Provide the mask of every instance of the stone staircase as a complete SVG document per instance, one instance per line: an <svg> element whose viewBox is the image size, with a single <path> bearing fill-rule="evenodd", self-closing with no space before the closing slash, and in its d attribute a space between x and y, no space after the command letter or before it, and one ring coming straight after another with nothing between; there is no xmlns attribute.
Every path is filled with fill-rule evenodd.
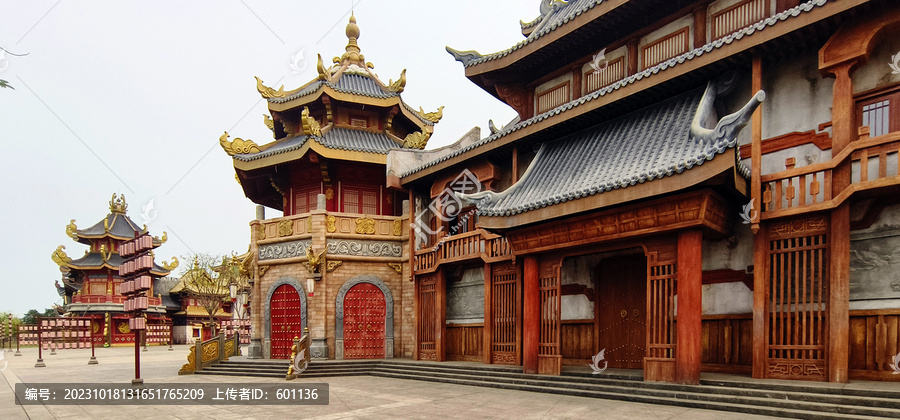
<svg viewBox="0 0 900 420"><path fill-rule="evenodd" d="M561 376L523 375L521 367L473 364L468 365L400 360L368 360L363 361L314 361L300 378L319 378L364 375L538 392L715 410L801 419L847 419L900 418L900 390L874 390L819 383L798 383L786 381L760 381L733 376L713 375L715 379L702 379L700 385L684 385L656 382L643 382L638 375L619 373L606 373L599 375L565 370ZM288 365L287 361L239 361L231 360L203 370L196 374L284 378Z"/></svg>

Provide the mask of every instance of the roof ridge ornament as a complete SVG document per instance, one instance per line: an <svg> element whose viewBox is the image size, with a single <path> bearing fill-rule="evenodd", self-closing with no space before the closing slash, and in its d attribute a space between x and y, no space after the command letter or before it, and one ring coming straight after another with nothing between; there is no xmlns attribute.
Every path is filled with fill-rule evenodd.
<svg viewBox="0 0 900 420"><path fill-rule="evenodd" d="M109 209L111 213L125 214L127 210L127 204L123 193L118 199L116 193L113 193L111 199L109 203Z"/></svg>
<svg viewBox="0 0 900 420"><path fill-rule="evenodd" d="M403 147L408 148L423 149L425 148L430 137L430 133L419 131L408 134L404 139Z"/></svg>
<svg viewBox="0 0 900 420"><path fill-rule="evenodd" d="M498 202L503 199L517 189L530 174L535 166L533 163L538 161L544 153L547 143L545 142L540 144L532 161L526 170L516 183L499 193L490 190L486 190L470 194L460 193L456 193L457 197L464 202L473 204L479 208L483 206Z"/></svg>
<svg viewBox="0 0 900 420"><path fill-rule="evenodd" d="M73 239L73 240L77 240L77 226L75 223L75 219L71 219L70 222L71 223L66 226L66 235Z"/></svg>
<svg viewBox="0 0 900 420"><path fill-rule="evenodd" d="M407 81L406 76L406 69L403 69L401 73L400 77L396 82L389 78L388 89L389 91L399 93L403 92Z"/></svg>
<svg viewBox="0 0 900 420"><path fill-rule="evenodd" d="M363 68L366 68L366 62L357 43L360 33L359 27L356 23L356 19L352 11L351 16L345 30L345 33L348 38L348 43L345 48L345 52L341 57L341 64L344 65L355 64Z"/></svg>
<svg viewBox="0 0 900 420"><path fill-rule="evenodd" d="M309 108L305 106L301 114L302 131L308 136L321 136L322 134L320 125L316 119L310 116Z"/></svg>
<svg viewBox="0 0 900 420"><path fill-rule="evenodd" d="M420 106L419 114L425 119L434 123L439 122L442 118L442 111L445 106L440 106L437 111L428 113L424 112L423 108Z"/></svg>
<svg viewBox="0 0 900 420"><path fill-rule="evenodd" d="M61 245L51 254L51 259L61 268L65 267L73 260L69 257L68 257L65 251L64 252L65 246Z"/></svg>
<svg viewBox="0 0 900 420"><path fill-rule="evenodd" d="M285 96L284 86L282 85L277 91L270 87L265 86L260 78L256 76L254 76L257 82L257 89L263 98L281 98Z"/></svg>
<svg viewBox="0 0 900 420"><path fill-rule="evenodd" d="M757 91L741 109L718 120L715 111L715 98L728 91L733 87L734 77L724 79L711 80L708 84L701 99L691 124L691 135L698 140L712 144L728 139L729 144L736 141L736 135L750 120L752 114L756 109L766 98L766 93L762 90ZM714 128L707 127L715 122Z"/></svg>
<svg viewBox="0 0 900 420"><path fill-rule="evenodd" d="M468 66L470 62L479 59L483 57L481 54L474 50L460 51L452 48L447 45L445 48L447 52L453 56L455 60L461 62L464 66L464 67Z"/></svg>
<svg viewBox="0 0 900 420"><path fill-rule="evenodd" d="M331 82L331 75L329 69L325 67L321 54L318 54L317 67L318 76L318 80L322 80L327 82Z"/></svg>
<svg viewBox="0 0 900 420"><path fill-rule="evenodd" d="M220 145L229 156L233 156L236 154L249 154L258 153L261 151L255 142L251 140L244 140L240 138L236 138L232 141L228 141L229 137L230 137L226 130L219 140Z"/></svg>

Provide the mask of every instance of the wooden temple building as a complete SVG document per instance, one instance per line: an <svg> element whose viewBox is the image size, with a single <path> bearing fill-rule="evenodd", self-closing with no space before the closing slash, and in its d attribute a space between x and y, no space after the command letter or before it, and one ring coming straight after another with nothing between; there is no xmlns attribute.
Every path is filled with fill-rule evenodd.
<svg viewBox="0 0 900 420"><path fill-rule="evenodd" d="M64 304L66 315L95 318L92 323L93 338L96 345L119 346L134 345L134 332L129 329L129 317L124 310L125 297L120 290L123 279L119 274L119 267L124 260L119 254L119 245L135 238L135 232L145 232L147 227L140 228L126 213L127 205L124 195L119 197L114 193L109 203L109 213L100 221L85 229L78 229L74 219L66 227L66 234L73 240L89 247L80 258L70 258L65 251L65 246L59 246L50 257L60 268L62 279L56 285ZM172 323L157 291L150 288L149 307L146 311L148 330L161 337L150 337L149 343L169 343L161 338L164 329L167 334ZM163 276L167 276L179 264L174 257L171 263L154 264L150 272L155 287ZM164 231L162 237L154 237L153 242L157 245L165 244L167 238Z"/></svg>
<svg viewBox="0 0 900 420"><path fill-rule="evenodd" d="M898 380L889 364L900 349L900 235L898 156L900 133L900 3L883 0L693 0L677 1L541 0L539 17L522 25L523 40L506 50L490 54L449 49L471 81L516 110L519 117L482 137L477 128L450 147L426 151L393 150L388 157L387 187L410 191L410 264L415 296L414 358L421 360L470 360L523 366L525 373L559 374L563 365L583 365L603 349L609 367L643 370L643 380L698 384L701 371L741 373L755 377L840 382L857 379ZM478 179L475 186L461 187L460 176Z"/></svg>
<svg viewBox="0 0 900 420"><path fill-rule="evenodd" d="M366 61L357 42L361 33L353 15L345 29L348 41L344 53L327 65L319 55L316 79L294 90L272 89L257 77L257 89L267 101L270 114L263 117L275 140L265 144L223 135L219 142L233 161L237 179L247 198L260 205L251 226L250 246L252 279L250 312L252 327L249 357L288 358L293 339L309 331L312 357L336 359L413 357L413 283L409 282L408 217L404 204L409 192L386 186L386 159L389 149L423 149L442 113L416 110L400 98L406 84L405 70L386 84L374 72L374 64ZM265 207L283 212L283 217L265 219Z"/></svg>

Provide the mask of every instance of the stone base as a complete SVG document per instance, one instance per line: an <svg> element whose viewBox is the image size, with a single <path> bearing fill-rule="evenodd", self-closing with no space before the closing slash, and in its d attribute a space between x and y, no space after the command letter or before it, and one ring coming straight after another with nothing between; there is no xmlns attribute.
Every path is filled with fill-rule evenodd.
<svg viewBox="0 0 900 420"><path fill-rule="evenodd" d="M329 352L327 344L326 339L322 338L313 338L310 347L311 358L316 359L328 359Z"/></svg>
<svg viewBox="0 0 900 420"><path fill-rule="evenodd" d="M37 359L36 363L34 366L35 368L40 367L46 367L46 365L42 359Z"/></svg>
<svg viewBox="0 0 900 420"><path fill-rule="evenodd" d="M95 365L99 363L95 356L92 356L89 360L88 365Z"/></svg>
<svg viewBox="0 0 900 420"><path fill-rule="evenodd" d="M251 342L248 348L248 352L247 357L249 359L263 359L262 344L260 339L251 339Z"/></svg>

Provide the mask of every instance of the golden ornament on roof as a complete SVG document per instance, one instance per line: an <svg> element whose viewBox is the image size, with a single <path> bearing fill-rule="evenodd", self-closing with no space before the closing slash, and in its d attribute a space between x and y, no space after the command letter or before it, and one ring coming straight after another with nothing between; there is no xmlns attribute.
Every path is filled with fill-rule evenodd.
<svg viewBox="0 0 900 420"><path fill-rule="evenodd" d="M403 91L405 87L407 79L406 78L406 68L401 73L400 78L394 83L390 78L389 81L388 88L391 92L395 92L399 93Z"/></svg>
<svg viewBox="0 0 900 420"><path fill-rule="evenodd" d="M311 136L321 136L321 129L320 125L316 119L310 116L308 107L304 107L304 108L301 114L301 121L304 134Z"/></svg>
<svg viewBox="0 0 900 420"><path fill-rule="evenodd" d="M69 257L68 257L64 250L65 246L60 245L51 255L51 259L52 259L54 263L61 267L66 267L68 263L73 260Z"/></svg>
<svg viewBox="0 0 900 420"><path fill-rule="evenodd" d="M106 244L102 244L100 248L100 251L101 257L104 262L108 262L109 258L112 254L107 252Z"/></svg>
<svg viewBox="0 0 900 420"><path fill-rule="evenodd" d="M318 76L318 80L330 81L330 75L329 70L325 66L321 54L318 54L317 68ZM339 61L339 57L334 58Z"/></svg>
<svg viewBox="0 0 900 420"><path fill-rule="evenodd" d="M263 114L264 119L264 123L265 125L269 130L274 131L274 122L272 118L268 115L267 114Z"/></svg>
<svg viewBox="0 0 900 420"><path fill-rule="evenodd" d="M167 240L167 232L163 230L163 234L161 238L159 237L153 237L153 239L161 244L164 244Z"/></svg>
<svg viewBox="0 0 900 420"><path fill-rule="evenodd" d="M283 84L277 91L270 87L264 86L262 80L258 77L254 76L257 82L257 91L261 94L263 98L280 98L285 96Z"/></svg>
<svg viewBox="0 0 900 420"><path fill-rule="evenodd" d="M176 268L178 267L179 263L178 258L173 256L172 258L172 262L171 263L165 262L165 261L161 263L161 266L167 271L172 271Z"/></svg>
<svg viewBox="0 0 900 420"><path fill-rule="evenodd" d="M425 113L421 106L419 112L423 118L432 122L439 122L442 117L442 111L445 106L440 106L436 112Z"/></svg>
<svg viewBox="0 0 900 420"><path fill-rule="evenodd" d="M260 150L257 144L251 140L244 140L236 137L233 141L228 141L229 136L227 130L219 139L220 145L226 153L230 156L237 154L241 154L258 153Z"/></svg>
<svg viewBox="0 0 900 420"><path fill-rule="evenodd" d="M75 219L71 219L70 223L66 227L66 235L75 240L77 240L77 227L75 223Z"/></svg>
<svg viewBox="0 0 900 420"><path fill-rule="evenodd" d="M426 147L430 134L422 132L413 132L405 137L403 147L409 148L422 149Z"/></svg>
<svg viewBox="0 0 900 420"><path fill-rule="evenodd" d="M116 213L125 214L127 209L127 205L126 203L124 193L117 199L117 194L113 193L111 199L109 203L109 208L111 213Z"/></svg>

